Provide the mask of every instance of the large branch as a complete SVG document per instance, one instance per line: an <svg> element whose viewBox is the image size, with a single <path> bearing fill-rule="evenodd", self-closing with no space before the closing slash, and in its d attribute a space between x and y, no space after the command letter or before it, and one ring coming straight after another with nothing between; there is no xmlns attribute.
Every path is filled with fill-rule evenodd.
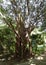
<svg viewBox="0 0 46 65"><path fill-rule="evenodd" d="M4 17L3 19L5 22L13 31L17 36L19 39L19 35L14 28L14 25L13 27L12 22L10 22L8 23ZM10 23L10 24L9 25L9 23Z"/></svg>
<svg viewBox="0 0 46 65"><path fill-rule="evenodd" d="M35 26L31 26L33 27L29 27L27 30L30 36L30 33L34 30Z"/></svg>
<svg viewBox="0 0 46 65"><path fill-rule="evenodd" d="M35 26L34 23L30 22L29 27L26 29L28 32L30 36L30 33L34 30Z"/></svg>
<svg viewBox="0 0 46 65"><path fill-rule="evenodd" d="M12 0L11 3L11 5L13 9L12 10L16 17L16 14L18 14L19 10L19 8L16 2L16 0Z"/></svg>
<svg viewBox="0 0 46 65"><path fill-rule="evenodd" d="M27 4L28 12L28 16L30 13L29 4L29 0L27 0Z"/></svg>

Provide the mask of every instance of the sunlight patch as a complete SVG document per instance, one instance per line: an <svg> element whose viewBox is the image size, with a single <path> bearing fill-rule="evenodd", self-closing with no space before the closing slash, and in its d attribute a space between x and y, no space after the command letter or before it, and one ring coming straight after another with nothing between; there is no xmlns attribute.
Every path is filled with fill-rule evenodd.
<svg viewBox="0 0 46 65"><path fill-rule="evenodd" d="M29 64L32 65L37 65L35 64Z"/></svg>
<svg viewBox="0 0 46 65"><path fill-rule="evenodd" d="M35 59L39 60L43 60L43 57L40 56Z"/></svg>

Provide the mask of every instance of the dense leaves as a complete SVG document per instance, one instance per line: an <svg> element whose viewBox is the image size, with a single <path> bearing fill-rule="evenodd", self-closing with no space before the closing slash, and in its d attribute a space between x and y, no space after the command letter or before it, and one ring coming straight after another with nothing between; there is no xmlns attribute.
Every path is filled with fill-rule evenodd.
<svg viewBox="0 0 46 65"><path fill-rule="evenodd" d="M44 40L42 36L44 34L36 34L31 36L32 40L31 44L32 42L32 47L33 53L38 54L40 54L44 52ZM40 47L41 46L43 47Z"/></svg>
<svg viewBox="0 0 46 65"><path fill-rule="evenodd" d="M1 43L0 47L1 45L4 50L3 50L4 52L6 48L7 49L6 53L8 50L10 54L11 52L14 53L15 51L15 45L14 47L15 43L14 38L15 38L13 33L7 26L6 28L0 29L0 45ZM1 49L1 51L2 51L2 50Z"/></svg>

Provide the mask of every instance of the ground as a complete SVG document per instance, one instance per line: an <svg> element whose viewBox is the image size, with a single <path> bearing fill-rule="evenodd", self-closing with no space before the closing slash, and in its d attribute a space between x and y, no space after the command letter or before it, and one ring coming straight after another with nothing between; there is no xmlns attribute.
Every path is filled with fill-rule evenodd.
<svg viewBox="0 0 46 65"><path fill-rule="evenodd" d="M0 61L0 65L46 65L46 51L45 53L39 56L34 58L35 59L29 59L29 61L23 62L15 62L15 60L13 61L14 60L6 61L2 61L4 62Z"/></svg>

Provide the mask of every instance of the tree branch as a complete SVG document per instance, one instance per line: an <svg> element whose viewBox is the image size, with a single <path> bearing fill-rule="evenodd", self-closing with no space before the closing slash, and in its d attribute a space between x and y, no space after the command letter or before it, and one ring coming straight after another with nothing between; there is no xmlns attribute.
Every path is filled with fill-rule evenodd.
<svg viewBox="0 0 46 65"><path fill-rule="evenodd" d="M14 25L13 27L12 22L10 22L8 23L4 17L3 19L5 22L13 31L17 36L19 39L19 35L14 28ZM9 25L9 23L10 23L10 24Z"/></svg>
<svg viewBox="0 0 46 65"><path fill-rule="evenodd" d="M29 5L29 0L27 0L27 2L28 14L29 15L30 14L29 10L30 12Z"/></svg>

